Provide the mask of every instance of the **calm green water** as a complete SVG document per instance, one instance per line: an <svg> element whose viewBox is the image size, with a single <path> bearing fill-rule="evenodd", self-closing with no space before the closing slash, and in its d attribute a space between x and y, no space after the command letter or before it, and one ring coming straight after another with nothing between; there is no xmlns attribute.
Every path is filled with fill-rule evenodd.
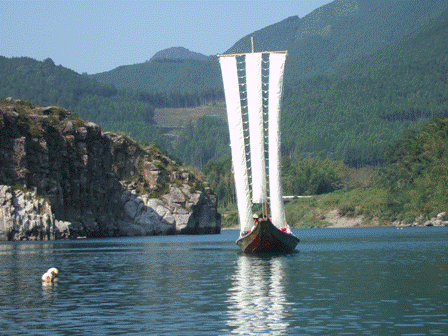
<svg viewBox="0 0 448 336"><path fill-rule="evenodd" d="M224 231L221 235L203 236L149 237L135 238L47 242L0 243L0 333L11 335L109 335L228 335L235 334L298 335L448 335L448 228L379 228L359 229L321 229L295 230L295 234L300 237L299 252L281 256L252 256L241 254L234 242L239 234L235 231ZM53 285L43 286L39 277L51 266L59 267L60 276Z"/></svg>

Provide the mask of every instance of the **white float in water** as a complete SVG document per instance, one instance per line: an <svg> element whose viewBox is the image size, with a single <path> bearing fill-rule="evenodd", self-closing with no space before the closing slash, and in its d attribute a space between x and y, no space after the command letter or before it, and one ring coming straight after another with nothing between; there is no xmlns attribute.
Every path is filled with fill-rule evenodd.
<svg viewBox="0 0 448 336"><path fill-rule="evenodd" d="M41 279L42 279L43 282L52 282L58 275L58 269L54 267L49 269L48 269L46 273L43 274Z"/></svg>

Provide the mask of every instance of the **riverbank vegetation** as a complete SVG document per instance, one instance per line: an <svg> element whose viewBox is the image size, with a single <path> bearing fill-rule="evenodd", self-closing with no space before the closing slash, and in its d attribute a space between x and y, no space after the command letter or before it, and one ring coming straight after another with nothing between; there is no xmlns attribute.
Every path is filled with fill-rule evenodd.
<svg viewBox="0 0 448 336"><path fill-rule="evenodd" d="M297 199L287 206L289 219L293 224L302 222L306 225L314 225L321 226L327 224L324 213L336 208L339 215L349 217L363 216L365 223L373 225L387 225L393 222L412 223L418 220L423 221L448 210L448 118L435 117L424 127L419 131L413 132L404 138L397 141L388 147L385 156L386 166L376 170L371 181L360 187L353 188L345 186L337 191L310 199Z"/></svg>
<svg viewBox="0 0 448 336"><path fill-rule="evenodd" d="M389 146L385 154L385 166L378 168L367 168L357 169L348 167L344 163L315 158L292 161L284 160L283 171L283 186L285 195L310 195L310 198L297 198L286 204L287 221L294 227L325 227L331 224L328 215L332 213L348 219L362 217L362 225L388 225L401 223L408 224L418 221L422 222L448 210L448 118L435 117L418 131L414 131ZM229 188L221 194L227 197L220 204L223 214L223 226L234 225L237 221L236 208L228 197L233 186L231 183L225 184L225 168L227 164L209 163L204 171L211 181L219 181L214 188Z"/></svg>

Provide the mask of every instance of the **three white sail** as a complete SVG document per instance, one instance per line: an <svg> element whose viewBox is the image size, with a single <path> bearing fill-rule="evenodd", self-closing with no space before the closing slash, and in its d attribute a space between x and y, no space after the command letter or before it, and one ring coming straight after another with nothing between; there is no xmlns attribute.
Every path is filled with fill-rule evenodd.
<svg viewBox="0 0 448 336"><path fill-rule="evenodd" d="M241 232L247 231L252 227L251 208L252 203L263 203L267 202L268 195L267 190L265 143L265 123L267 124L268 132L269 188L271 215L272 221L277 227L282 228L286 227L286 222L282 198L281 182L280 143L280 110L283 82L284 65L286 58L286 52L274 52L272 53L256 53L233 55L223 55L219 57L222 73L227 110L234 173L236 189L238 211L240 220ZM269 80L265 84L268 89L268 106L264 110L263 95L263 54L268 54L268 66ZM237 57L242 56L243 68L246 76L239 79ZM252 182L252 202L250 198L249 178ZM243 109L247 111L247 116L243 114ZM244 127L245 119L249 127ZM263 114L267 109L267 117ZM247 136L249 141L244 141Z"/></svg>

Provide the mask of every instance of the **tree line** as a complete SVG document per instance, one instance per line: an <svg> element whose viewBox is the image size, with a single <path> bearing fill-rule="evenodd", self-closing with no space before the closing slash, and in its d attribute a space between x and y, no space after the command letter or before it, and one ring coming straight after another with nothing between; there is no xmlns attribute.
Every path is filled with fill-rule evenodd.
<svg viewBox="0 0 448 336"><path fill-rule="evenodd" d="M410 224L419 218L423 220L434 217L441 212L448 211L448 118L434 117L419 129L411 132L387 146L385 153L385 162L384 167L355 169L348 166L341 161L323 160L317 157L292 159L284 157L282 161L282 188L285 195L335 195L328 198L327 203L339 209L339 214L348 216L363 215L366 220L376 218L382 222L402 221ZM201 170L217 194L220 208L225 208L235 203L234 184L230 159L219 161L210 160ZM301 213L300 208L304 206L301 200L287 206L288 215ZM295 221L302 219L293 217Z"/></svg>

